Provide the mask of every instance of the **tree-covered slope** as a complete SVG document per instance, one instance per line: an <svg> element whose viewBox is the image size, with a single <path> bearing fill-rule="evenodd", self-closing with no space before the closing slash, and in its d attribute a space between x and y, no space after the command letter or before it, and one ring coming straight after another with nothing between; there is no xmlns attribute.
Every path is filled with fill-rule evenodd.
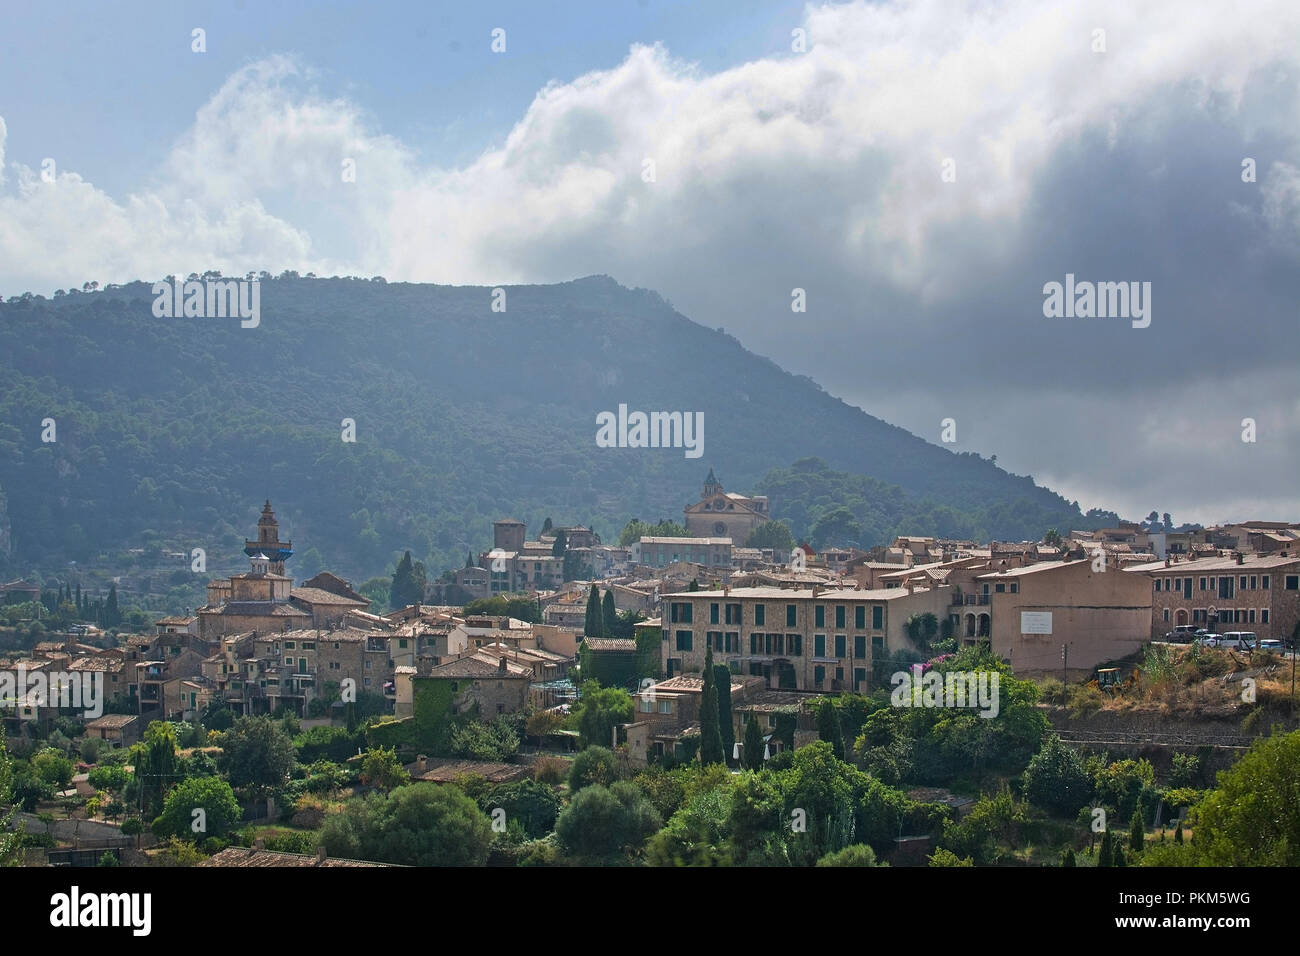
<svg viewBox="0 0 1300 956"><path fill-rule="evenodd" d="M861 486L861 494L889 496L889 514L931 512L1000 537L1017 538L1084 522L1075 505L976 456L952 454L827 395L815 384L747 351L733 337L687 320L657 295L598 276L558 285L508 287L505 312L493 312L491 289L288 276L261 282L261 325L245 330L235 318L154 318L150 284L0 303L0 488L7 495L13 566L88 558L102 551L163 540L206 550L218 562L233 562L268 496L301 556L359 578L378 572L407 547L435 571L490 543L490 519L510 514L528 522L531 537L548 514L558 523L591 523L609 540L629 517L678 519L712 465L729 490L757 491L760 477L811 455L833 469L898 487ZM622 404L631 410L704 412L704 454L689 460L681 449L599 448L595 415ZM763 484L779 515L793 476L780 471ZM344 417L356 420L356 443L340 440ZM56 420L57 441L40 441L45 418ZM895 530L883 518L872 534Z"/></svg>

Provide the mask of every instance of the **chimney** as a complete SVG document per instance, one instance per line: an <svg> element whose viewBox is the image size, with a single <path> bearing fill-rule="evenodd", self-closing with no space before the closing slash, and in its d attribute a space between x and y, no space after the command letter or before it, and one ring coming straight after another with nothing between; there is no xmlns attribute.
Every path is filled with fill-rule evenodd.
<svg viewBox="0 0 1300 956"><path fill-rule="evenodd" d="M1166 567L1170 567L1171 565L1171 559L1167 556L1164 561L1164 566Z"/></svg>
<svg viewBox="0 0 1300 956"><path fill-rule="evenodd" d="M1236 552L1235 555L1236 563L1241 566L1244 562L1244 554L1240 552Z"/></svg>
<svg viewBox="0 0 1300 956"><path fill-rule="evenodd" d="M818 598L821 592L821 588L819 584L814 583L812 589L812 596L814 599Z"/></svg>
<svg viewBox="0 0 1300 956"><path fill-rule="evenodd" d="M418 775L427 772L428 767L427 766L428 758L424 755L419 755L415 762L415 771Z"/></svg>
<svg viewBox="0 0 1300 956"><path fill-rule="evenodd" d="M265 849L265 843L263 838L259 837L254 842L253 849L256 850L261 851Z"/></svg>
<svg viewBox="0 0 1300 956"><path fill-rule="evenodd" d="M500 657L499 664L499 673L503 674L507 672L507 658L504 654Z"/></svg>
<svg viewBox="0 0 1300 956"><path fill-rule="evenodd" d="M912 577L907 580L907 590L909 595L913 594L915 590L915 581Z"/></svg>

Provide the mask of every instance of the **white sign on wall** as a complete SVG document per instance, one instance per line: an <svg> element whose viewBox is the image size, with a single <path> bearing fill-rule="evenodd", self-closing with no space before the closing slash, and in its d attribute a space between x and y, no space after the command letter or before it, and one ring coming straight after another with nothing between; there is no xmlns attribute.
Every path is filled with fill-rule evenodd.
<svg viewBox="0 0 1300 956"><path fill-rule="evenodd" d="M1052 612L1030 611L1021 611L1021 634L1039 634L1048 635L1052 634Z"/></svg>

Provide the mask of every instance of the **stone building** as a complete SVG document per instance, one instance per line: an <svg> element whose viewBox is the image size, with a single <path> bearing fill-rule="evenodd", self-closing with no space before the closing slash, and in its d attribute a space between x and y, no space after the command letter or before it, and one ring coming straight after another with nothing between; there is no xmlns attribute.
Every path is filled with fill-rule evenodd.
<svg viewBox="0 0 1300 956"><path fill-rule="evenodd" d="M710 468L698 502L686 506L684 510L686 528L691 535L698 537L730 538L736 544L743 545L753 530L770 520L768 500L765 496L749 497L725 491Z"/></svg>

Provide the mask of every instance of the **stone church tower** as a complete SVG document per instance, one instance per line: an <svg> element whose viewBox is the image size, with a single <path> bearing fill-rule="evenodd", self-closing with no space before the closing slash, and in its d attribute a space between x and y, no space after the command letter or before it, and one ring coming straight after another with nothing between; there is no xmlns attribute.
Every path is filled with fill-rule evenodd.
<svg viewBox="0 0 1300 956"><path fill-rule="evenodd" d="M244 552L252 559L260 554L265 556L269 563L269 570L272 574L285 575L285 561L293 554L291 541L280 542L278 535L278 524L268 499L258 522L257 532L258 536L256 541L246 539Z"/></svg>

